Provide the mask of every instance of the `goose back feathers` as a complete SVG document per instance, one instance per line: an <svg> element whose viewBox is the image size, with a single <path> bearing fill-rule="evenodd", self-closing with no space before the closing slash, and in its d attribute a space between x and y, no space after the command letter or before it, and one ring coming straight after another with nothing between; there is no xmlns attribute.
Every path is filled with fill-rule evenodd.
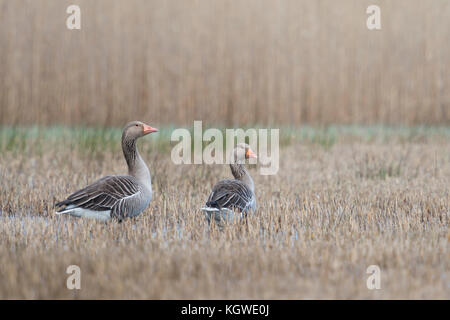
<svg viewBox="0 0 450 320"><path fill-rule="evenodd" d="M250 188L247 184L239 180L234 179L226 179L220 181L214 186L210 195L206 203L207 208L208 207L220 209L225 208L245 212L256 209L256 204L254 192Z"/></svg>
<svg viewBox="0 0 450 320"><path fill-rule="evenodd" d="M152 198L152 191L141 185L137 179L131 176L121 175L116 175L112 176L107 176L100 179L88 186L72 194L66 200L56 203L58 207L66 206L65 210L57 212L60 213L75 213L72 215L81 216L84 211L87 218L89 212L104 212L105 218L101 220L106 220L110 218L115 218L120 221L128 217L136 216L148 206Z"/></svg>

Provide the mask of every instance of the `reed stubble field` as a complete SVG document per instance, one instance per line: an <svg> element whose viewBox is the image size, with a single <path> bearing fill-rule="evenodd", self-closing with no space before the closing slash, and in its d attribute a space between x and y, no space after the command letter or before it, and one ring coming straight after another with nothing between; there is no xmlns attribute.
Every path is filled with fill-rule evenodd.
<svg viewBox="0 0 450 320"><path fill-rule="evenodd" d="M170 161L169 129L145 138L139 144L144 160L149 163L153 181L154 199L149 208L134 220L104 223L54 215L53 204L73 191L104 175L124 172L126 166L120 151L120 129L99 130L57 128L2 128L0 136L0 258L0 298L101 298L256 299L351 298L374 299L424 298L449 299L450 295L449 283L448 218L449 213L450 143L448 128L419 130L377 129L372 132L368 128L327 131L312 129L302 134L281 129L283 146L280 152L280 170L275 176L261 176L254 166L250 171L255 181L259 210L243 224L231 224L221 232L207 224L200 210L212 186L218 179L231 176L227 165L175 165ZM73 264L81 267L81 290L68 290L66 268ZM381 270L381 290L368 290L366 269L369 265L378 265Z"/></svg>

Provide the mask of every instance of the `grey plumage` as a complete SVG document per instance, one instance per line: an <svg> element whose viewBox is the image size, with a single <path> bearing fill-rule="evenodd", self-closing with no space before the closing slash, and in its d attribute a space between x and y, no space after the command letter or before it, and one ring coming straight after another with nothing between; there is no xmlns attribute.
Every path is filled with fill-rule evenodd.
<svg viewBox="0 0 450 320"><path fill-rule="evenodd" d="M226 179L220 181L214 186L210 195L206 203L206 207L219 208L217 209L225 208L239 211L240 212L245 212L256 209L256 204L254 192L250 188L250 187L243 182L239 180L235 179Z"/></svg>
<svg viewBox="0 0 450 320"><path fill-rule="evenodd" d="M135 121L128 124L124 129L122 137L122 148L128 167L129 175L116 175L103 177L90 185L70 195L67 199L57 203L56 205L59 209L58 214L67 214L80 217L87 217L105 220L114 218L120 221L126 218L135 216L139 214L147 208L152 198L152 193L150 172L138 152L136 146L136 139L149 133L157 131L158 130L139 122Z"/></svg>
<svg viewBox="0 0 450 320"><path fill-rule="evenodd" d="M251 211L256 211L256 199L254 191L254 184L251 177L241 162L250 156L257 157L246 144L241 144L236 146L234 153L234 159L236 163L229 164L231 171L235 179L225 179L220 181L213 187L206 203L206 207L202 208L209 223L213 220L222 228L224 221L232 221L239 220L247 215Z"/></svg>

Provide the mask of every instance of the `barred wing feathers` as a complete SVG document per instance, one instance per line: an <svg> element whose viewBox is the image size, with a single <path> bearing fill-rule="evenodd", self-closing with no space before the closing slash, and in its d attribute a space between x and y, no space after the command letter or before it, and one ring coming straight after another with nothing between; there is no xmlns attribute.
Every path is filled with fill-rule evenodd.
<svg viewBox="0 0 450 320"><path fill-rule="evenodd" d="M248 186L244 183L238 180L228 179L220 181L214 186L210 195L206 203L208 207L221 209L223 208L232 209L236 209L242 212L246 212L250 209L254 209L255 204L254 194Z"/></svg>
<svg viewBox="0 0 450 320"><path fill-rule="evenodd" d="M70 195L67 199L56 204L57 207L61 207L60 211L65 209L69 206L96 211L100 211L111 210L111 217L124 218L127 214L127 200L129 201L134 200L131 198L138 197L141 193L141 188L137 180L133 176L119 175L112 176L107 176L100 179L88 186Z"/></svg>

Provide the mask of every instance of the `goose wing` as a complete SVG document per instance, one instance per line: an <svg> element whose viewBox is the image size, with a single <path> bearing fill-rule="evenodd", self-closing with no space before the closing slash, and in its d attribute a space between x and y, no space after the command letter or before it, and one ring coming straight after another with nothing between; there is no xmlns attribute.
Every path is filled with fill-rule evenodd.
<svg viewBox="0 0 450 320"><path fill-rule="evenodd" d="M220 181L214 186L210 195L206 203L207 207L220 208L237 209L240 211L247 211L252 205L254 201L254 195L250 188L244 183L238 180L227 179Z"/></svg>
<svg viewBox="0 0 450 320"><path fill-rule="evenodd" d="M67 199L56 204L57 207L72 206L97 211L111 210L115 212L113 209L125 199L137 195L140 191L139 184L135 178L131 176L119 175L107 176L98 180L90 185L70 195Z"/></svg>

